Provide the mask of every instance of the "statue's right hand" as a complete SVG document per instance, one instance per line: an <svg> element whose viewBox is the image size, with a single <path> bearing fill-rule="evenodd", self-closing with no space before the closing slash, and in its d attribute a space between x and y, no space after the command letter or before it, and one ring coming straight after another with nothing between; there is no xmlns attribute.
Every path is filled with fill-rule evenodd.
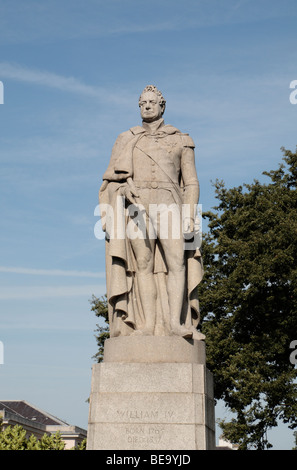
<svg viewBox="0 0 297 470"><path fill-rule="evenodd" d="M135 197L137 197L136 193L135 195L134 193L129 185L128 184L125 188L124 186L122 193L123 195L126 199L128 201L132 204L137 204Z"/></svg>
<svg viewBox="0 0 297 470"><path fill-rule="evenodd" d="M103 180L103 182L100 188L100 192L104 191L106 188L108 184L108 181L107 180Z"/></svg>
<svg viewBox="0 0 297 470"><path fill-rule="evenodd" d="M132 204L137 204L137 202L135 199L135 198L139 198L139 195L137 190L131 178L128 178L127 182L128 183L121 187L121 194Z"/></svg>
<svg viewBox="0 0 297 470"><path fill-rule="evenodd" d="M127 180L128 185L131 193L135 198L139 198L139 194L137 188L135 186L133 181L131 177L130 176Z"/></svg>

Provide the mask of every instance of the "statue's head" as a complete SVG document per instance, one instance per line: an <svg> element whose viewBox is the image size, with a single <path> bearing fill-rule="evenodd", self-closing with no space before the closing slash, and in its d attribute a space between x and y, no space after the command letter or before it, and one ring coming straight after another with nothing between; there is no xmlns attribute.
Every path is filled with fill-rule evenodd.
<svg viewBox="0 0 297 470"><path fill-rule="evenodd" d="M152 122L159 119L163 115L165 110L166 102L161 92L153 85L149 85L144 88L141 94L139 100L139 105L143 121L148 122Z"/></svg>

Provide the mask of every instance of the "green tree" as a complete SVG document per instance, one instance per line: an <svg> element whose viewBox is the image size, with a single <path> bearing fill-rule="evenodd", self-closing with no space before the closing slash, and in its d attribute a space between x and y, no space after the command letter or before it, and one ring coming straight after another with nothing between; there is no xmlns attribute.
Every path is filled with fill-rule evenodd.
<svg viewBox="0 0 297 470"><path fill-rule="evenodd" d="M96 354L92 357L99 363L103 360L104 344L105 340L109 338L108 308L107 299L106 295L99 298L93 295L90 302L91 306L91 311L95 312L95 314L99 319L103 320L103 326L97 324L96 327L97 329L95 330L96 334L95 336L97 344L98 350Z"/></svg>
<svg viewBox="0 0 297 470"><path fill-rule="evenodd" d="M31 434L28 439L27 442L26 450L38 450L38 441L36 437L32 434Z"/></svg>
<svg viewBox="0 0 297 470"><path fill-rule="evenodd" d="M206 275L199 287L199 294L204 332L206 336L208 368L214 373L215 399L223 399L227 408L235 414L230 422L221 421L224 437L230 441L239 444L240 449L265 449L271 446L267 438L267 431L277 425L279 419L294 429L297 425L297 412L296 369L290 362L290 343L297 338L297 154L283 148L283 162L277 170L263 173L269 179L266 184L257 181L227 190L224 183L217 181L215 185L216 196L219 201L213 212L203 214L208 221L209 231L205 236L202 248Z"/></svg>
<svg viewBox="0 0 297 470"><path fill-rule="evenodd" d="M44 434L41 439L37 440L37 439L32 433L28 438L26 430L22 426L18 425L10 425L3 429L0 422L0 450L64 450L65 444L61 437L60 431L50 435Z"/></svg>
<svg viewBox="0 0 297 470"><path fill-rule="evenodd" d="M45 433L40 440L37 441L36 444L35 450L64 450L65 446L65 444L63 440L62 439L60 432L59 431L54 434L49 435Z"/></svg>
<svg viewBox="0 0 297 470"><path fill-rule="evenodd" d="M295 441L295 446L291 449L293 450L297 450L297 432L296 431L293 433Z"/></svg>
<svg viewBox="0 0 297 470"><path fill-rule="evenodd" d="M87 441L86 438L82 440L81 443L74 447L72 450L86 450Z"/></svg>
<svg viewBox="0 0 297 470"><path fill-rule="evenodd" d="M50 435L49 435L45 433L39 440L33 435L30 436L27 441L26 450L64 450L65 446L65 444L63 440L62 439L60 432L59 431L54 434Z"/></svg>
<svg viewBox="0 0 297 470"><path fill-rule="evenodd" d="M0 431L0 450L25 450L27 447L27 443L26 432L19 424L14 426L9 426L4 429Z"/></svg>

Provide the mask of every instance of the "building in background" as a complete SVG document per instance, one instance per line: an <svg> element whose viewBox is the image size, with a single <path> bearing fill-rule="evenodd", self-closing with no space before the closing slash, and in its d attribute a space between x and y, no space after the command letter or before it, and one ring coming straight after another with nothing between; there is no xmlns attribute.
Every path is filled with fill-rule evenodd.
<svg viewBox="0 0 297 470"><path fill-rule="evenodd" d="M216 446L216 450L238 450L238 445L230 443L230 442L222 438L222 436L219 437L219 442L217 448Z"/></svg>
<svg viewBox="0 0 297 470"><path fill-rule="evenodd" d="M87 431L79 427L70 425L61 419L55 417L48 413L41 410L27 402L22 400L18 401L9 400L1 401L0 399L0 418L4 429L9 426L20 425L27 431L28 438L32 433L37 439L41 439L44 434L52 435L59 431L63 440L65 443L65 450L70 449L80 444L87 436Z"/></svg>

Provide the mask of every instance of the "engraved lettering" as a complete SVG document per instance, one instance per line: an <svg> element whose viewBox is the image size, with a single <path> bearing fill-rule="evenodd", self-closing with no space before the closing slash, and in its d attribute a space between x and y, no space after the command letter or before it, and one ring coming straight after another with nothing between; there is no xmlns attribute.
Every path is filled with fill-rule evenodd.
<svg viewBox="0 0 297 470"><path fill-rule="evenodd" d="M158 410L144 411L146 410L117 410L117 414L118 418L125 419L139 420L150 419L156 420L161 416ZM169 412L169 417L172 417L173 412Z"/></svg>

